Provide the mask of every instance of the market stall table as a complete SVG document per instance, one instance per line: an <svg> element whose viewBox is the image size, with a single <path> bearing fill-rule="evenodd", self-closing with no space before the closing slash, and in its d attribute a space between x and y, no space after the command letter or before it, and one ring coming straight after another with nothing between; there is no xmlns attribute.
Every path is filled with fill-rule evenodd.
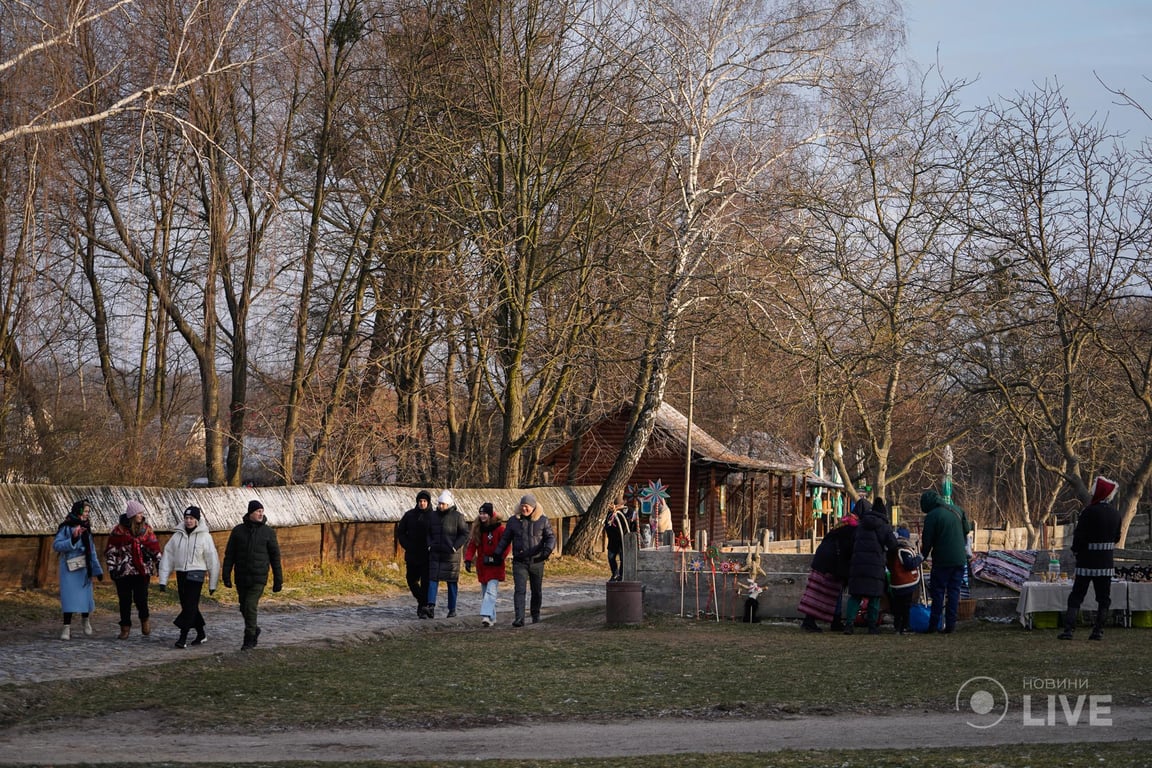
<svg viewBox="0 0 1152 768"><path fill-rule="evenodd" d="M1061 582L1026 582L1022 585L1017 609L1022 625L1028 629L1032 629L1032 614L1040 612L1064 612L1067 607L1067 602L1073 583L1069 580ZM1127 582L1113 582L1111 586L1111 610L1121 612L1127 625L1130 609ZM1094 611L1098 608L1093 588L1089 587L1081 606L1082 611Z"/></svg>

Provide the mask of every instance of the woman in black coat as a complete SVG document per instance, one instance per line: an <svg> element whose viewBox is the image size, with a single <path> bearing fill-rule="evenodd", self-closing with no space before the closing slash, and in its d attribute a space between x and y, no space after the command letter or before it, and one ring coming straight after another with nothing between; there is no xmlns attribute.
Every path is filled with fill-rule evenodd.
<svg viewBox="0 0 1152 768"><path fill-rule="evenodd" d="M848 590L850 595L844 630L844 634L852 634L856 618L863 600L868 598L867 623L869 634L879 634L879 620L880 598L884 594L886 585L886 563L888 551L897 547L897 538L891 525L884 500L878 497L873 506L864 498L857 501L855 511L859 519L849 571Z"/></svg>
<svg viewBox="0 0 1152 768"><path fill-rule="evenodd" d="M463 549L469 537L470 526L458 509L450 492L444 491L438 496L436 509L428 518L428 586L426 614L429 618L433 618L440 581L446 582L448 589L448 618L453 618L456 614L458 583L461 567Z"/></svg>

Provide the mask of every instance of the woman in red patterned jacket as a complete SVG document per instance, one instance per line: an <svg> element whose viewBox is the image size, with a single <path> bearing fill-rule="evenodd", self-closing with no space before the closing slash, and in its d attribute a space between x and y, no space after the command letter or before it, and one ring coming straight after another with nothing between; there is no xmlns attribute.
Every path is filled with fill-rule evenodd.
<svg viewBox="0 0 1152 768"><path fill-rule="evenodd" d="M111 532L105 550L108 571L116 586L120 611L120 631L118 639L128 639L131 626L131 609L134 602L137 609L143 635L150 635L150 614L148 604L148 589L150 578L157 569L161 552L158 540L151 526L145 521L145 508L139 501L133 500L127 503L125 512Z"/></svg>

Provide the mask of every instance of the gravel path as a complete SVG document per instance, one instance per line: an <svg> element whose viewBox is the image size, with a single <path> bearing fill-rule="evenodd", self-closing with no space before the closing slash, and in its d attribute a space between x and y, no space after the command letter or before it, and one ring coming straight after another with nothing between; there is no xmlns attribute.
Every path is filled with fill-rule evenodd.
<svg viewBox="0 0 1152 768"><path fill-rule="evenodd" d="M34 683L88 676L100 677L131 668L168 663L181 658L201 656L239 648L243 638L243 620L236 608L206 611L208 642L199 647L173 648L179 631L171 624L173 613L168 608L153 613L151 636L143 637L135 625L129 640L117 641L118 617L105 612L92 615L95 632L91 638L81 635L79 620L74 618L71 641L59 641L60 624L19 631L0 631L0 685ZM279 611L274 600L262 600L260 615L260 648L361 639L422 629L427 622L415 619L415 603L406 593L373 604ZM558 608L604 600L604 582L546 581L543 620ZM479 622L480 592L461 584L456 619L436 618L432 622ZM497 624L512 622L512 586L510 581L502 588L497 604ZM438 605L438 616L444 614Z"/></svg>

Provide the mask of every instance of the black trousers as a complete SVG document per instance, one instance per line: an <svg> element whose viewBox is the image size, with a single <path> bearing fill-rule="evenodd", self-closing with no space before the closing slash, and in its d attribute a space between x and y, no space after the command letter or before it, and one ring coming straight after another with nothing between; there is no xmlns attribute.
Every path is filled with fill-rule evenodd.
<svg viewBox="0 0 1152 768"><path fill-rule="evenodd" d="M425 606L428 602L428 562L410 562L406 560L406 581L409 589L419 606Z"/></svg>
<svg viewBox="0 0 1152 768"><path fill-rule="evenodd" d="M1111 576L1090 576L1076 575L1074 579L1072 589L1068 599L1064 620L1065 629L1070 632L1074 629L1081 605L1091 583L1098 606L1094 625L1096 629L1103 629L1109 615L1110 607Z"/></svg>
<svg viewBox="0 0 1152 768"><path fill-rule="evenodd" d="M622 549L607 548L607 557L610 568L612 580L616 580L618 575L622 577Z"/></svg>
<svg viewBox="0 0 1152 768"><path fill-rule="evenodd" d="M120 619L119 626L124 627L132 626L131 609L135 603L139 619L143 621L150 617L148 602L148 589L150 577L146 576L133 575L120 578L114 580L119 602Z"/></svg>
<svg viewBox="0 0 1152 768"><path fill-rule="evenodd" d="M539 620L542 603L542 581L544 573L545 563L528 563L514 560L513 565L514 593L513 597L515 621L523 622L525 618L525 610L526 594L529 588L531 592L529 607L530 615L533 620Z"/></svg>
<svg viewBox="0 0 1152 768"><path fill-rule="evenodd" d="M176 574L178 594L182 610L173 623L186 635L189 630L195 629L199 634L203 629L205 622L199 607L204 580L191 580L186 578L186 573L178 570Z"/></svg>

